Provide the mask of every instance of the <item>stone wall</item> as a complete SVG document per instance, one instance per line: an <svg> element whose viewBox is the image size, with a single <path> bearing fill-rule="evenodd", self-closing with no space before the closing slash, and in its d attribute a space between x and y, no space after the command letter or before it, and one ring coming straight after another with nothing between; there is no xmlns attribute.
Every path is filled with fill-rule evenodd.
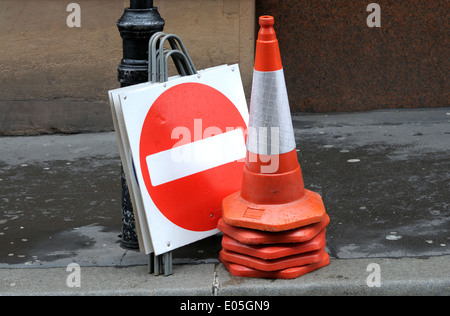
<svg viewBox="0 0 450 316"><path fill-rule="evenodd" d="M130 2L122 0L76 0L70 1L52 0L1 0L0 8L0 135L12 135L63 132L85 132L113 130L107 91L119 87L117 76L117 67L122 57L122 40L115 24ZM154 4L159 7L159 12L166 21L165 31L175 33L183 39L198 69L209 67L225 63L240 63L243 80L247 92L250 88L254 46L254 0L155 0ZM81 27L68 27L67 18L73 11L66 11L71 1L80 5Z"/></svg>
<svg viewBox="0 0 450 316"><path fill-rule="evenodd" d="M449 106L450 93L449 76L450 71L449 2L445 0L418 1L396 0L367 1L329 0L310 1L306 0L258 0L256 4L256 16L267 14L275 16L275 26L280 44L292 112L305 112L351 111L396 108L441 107ZM374 9L367 10L370 3L379 4L380 27L369 27L376 18L370 14L376 13Z"/></svg>

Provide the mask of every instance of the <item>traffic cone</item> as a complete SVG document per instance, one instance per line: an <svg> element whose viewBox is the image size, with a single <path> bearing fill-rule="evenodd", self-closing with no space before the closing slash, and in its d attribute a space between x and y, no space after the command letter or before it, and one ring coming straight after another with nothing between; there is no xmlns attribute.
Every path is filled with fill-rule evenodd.
<svg viewBox="0 0 450 316"><path fill-rule="evenodd" d="M273 28L274 22L273 17L263 15L260 19L261 27L257 41L252 91L250 109L250 114L247 144L247 155L241 191L233 194L224 199L222 205L222 217L225 223L236 226L276 232L295 228L322 221L326 216L324 205L319 194L305 189L301 169L298 161L293 127L278 42Z"/></svg>
<svg viewBox="0 0 450 316"><path fill-rule="evenodd" d="M261 26L257 41L247 141L247 154L241 190L225 198L222 203L222 218L217 226L224 234L220 259L232 274L237 276L269 278L294 278L329 264L329 257L325 250L325 228L329 222L321 196L304 188L302 173L298 161L293 127L278 42L273 26L274 18L270 16L263 16L258 20Z"/></svg>

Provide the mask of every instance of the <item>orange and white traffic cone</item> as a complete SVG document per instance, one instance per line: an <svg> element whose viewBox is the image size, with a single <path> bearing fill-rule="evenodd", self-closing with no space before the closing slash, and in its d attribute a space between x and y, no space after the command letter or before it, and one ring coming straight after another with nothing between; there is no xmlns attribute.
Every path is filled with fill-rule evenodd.
<svg viewBox="0 0 450 316"><path fill-rule="evenodd" d="M222 217L225 223L230 225L274 232L296 228L325 220L326 214L325 209L320 195L304 188L302 173L297 157L296 146L288 98L278 43L273 27L274 23L273 17L264 16L259 19L261 27L257 41L254 73L250 109L250 117L247 144L247 155L241 192L237 192L223 200Z"/></svg>
<svg viewBox="0 0 450 316"><path fill-rule="evenodd" d="M301 169L298 161L293 127L278 42L273 26L274 18L270 16L261 16L259 22L261 27L259 33L256 48L255 64L250 109L250 116L247 143L247 154L241 191L235 193L225 198L222 203L222 217L218 227L226 234L220 258L232 274L243 276L277 278L292 278L329 264L329 258L325 250L325 227L329 222L322 199L319 194L305 189ZM229 237L248 246L249 242L241 241L256 231L262 238L260 244L268 244L270 249L261 252L259 248L245 247L229 241ZM308 239L286 243L280 235L303 234L307 231L311 232ZM268 251L288 254L280 257L269 258L263 253ZM320 236L313 241L316 235Z"/></svg>

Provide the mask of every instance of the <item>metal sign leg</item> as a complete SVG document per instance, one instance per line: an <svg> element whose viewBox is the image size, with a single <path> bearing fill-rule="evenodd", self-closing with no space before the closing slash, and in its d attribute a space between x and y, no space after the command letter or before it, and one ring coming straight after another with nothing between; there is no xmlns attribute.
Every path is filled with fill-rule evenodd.
<svg viewBox="0 0 450 316"><path fill-rule="evenodd" d="M169 57L171 57L179 74L183 76L188 75L193 75L197 73L197 71L181 39L177 36L173 34L168 34L161 32L157 32L150 38L148 46L148 81L153 83L160 82L164 82L168 81L168 63ZM149 273L154 273L155 276L164 273L165 276L171 275L173 272L172 252L168 252L159 256L149 255ZM167 41L170 45L170 49L163 47Z"/></svg>

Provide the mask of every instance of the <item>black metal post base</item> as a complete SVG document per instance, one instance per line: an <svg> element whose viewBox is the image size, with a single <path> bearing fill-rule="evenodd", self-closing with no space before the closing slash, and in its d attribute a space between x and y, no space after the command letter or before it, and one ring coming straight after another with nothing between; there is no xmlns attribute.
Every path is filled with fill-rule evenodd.
<svg viewBox="0 0 450 316"><path fill-rule="evenodd" d="M123 58L118 68L118 78L122 88L124 87L141 83L146 82L148 78L148 43L152 35L157 32L163 31L165 22L159 14L157 8L153 7L153 0L130 0L130 7L125 9L124 13L117 23L118 28L123 41ZM139 248L132 205L130 196L124 173L122 168L121 176L122 188L122 246L126 248L133 249Z"/></svg>
<svg viewBox="0 0 450 316"><path fill-rule="evenodd" d="M123 168L121 168L121 175L122 197L122 238L121 242L123 247L129 249L139 249L138 237L137 236L135 221L131 199L124 173Z"/></svg>

